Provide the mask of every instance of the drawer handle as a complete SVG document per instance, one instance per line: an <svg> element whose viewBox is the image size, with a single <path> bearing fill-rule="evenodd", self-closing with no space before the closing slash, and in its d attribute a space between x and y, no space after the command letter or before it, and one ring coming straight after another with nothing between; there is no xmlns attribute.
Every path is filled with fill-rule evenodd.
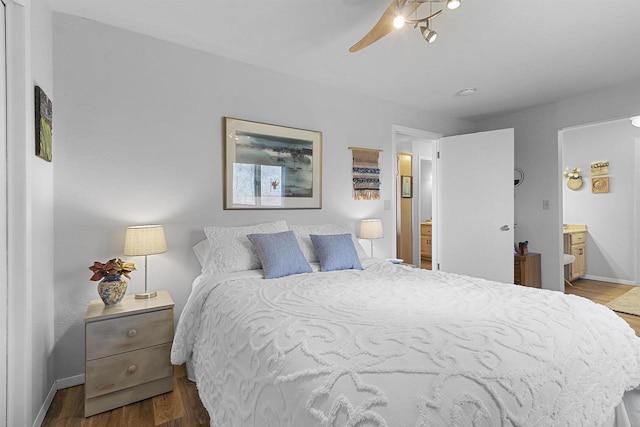
<svg viewBox="0 0 640 427"><path fill-rule="evenodd" d="M131 374L133 373L137 370L137 366L135 365L131 365L127 368L127 372Z"/></svg>
<svg viewBox="0 0 640 427"><path fill-rule="evenodd" d="M128 331L127 336L130 337L135 337L137 334L138 333L136 329L132 329Z"/></svg>

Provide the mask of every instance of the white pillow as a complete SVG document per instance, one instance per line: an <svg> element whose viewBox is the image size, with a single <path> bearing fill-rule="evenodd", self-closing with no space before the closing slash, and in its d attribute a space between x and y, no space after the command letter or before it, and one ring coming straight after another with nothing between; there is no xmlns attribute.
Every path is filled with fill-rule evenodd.
<svg viewBox="0 0 640 427"><path fill-rule="evenodd" d="M203 274L214 274L259 269L261 268L260 261L251 243L247 237L248 234L263 233L275 233L288 231L288 227L285 221L276 221L278 222L260 224L249 226L227 227L217 227L213 226L204 228L205 234L210 247L202 270Z"/></svg>
<svg viewBox="0 0 640 427"><path fill-rule="evenodd" d="M194 245L192 249L202 268L204 267L208 255L209 249L209 243L207 239L205 239Z"/></svg>
<svg viewBox="0 0 640 427"><path fill-rule="evenodd" d="M289 229L294 232L299 242L300 247L308 262L319 262L314 246L309 236L310 234L321 235L351 234L352 239L360 260L369 258L364 249L353 233L353 228L346 224L318 224L314 225L289 225Z"/></svg>

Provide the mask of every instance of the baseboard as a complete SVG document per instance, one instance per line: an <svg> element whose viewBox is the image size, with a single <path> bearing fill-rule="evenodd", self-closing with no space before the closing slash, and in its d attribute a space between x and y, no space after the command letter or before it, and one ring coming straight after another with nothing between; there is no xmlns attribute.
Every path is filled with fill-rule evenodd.
<svg viewBox="0 0 640 427"><path fill-rule="evenodd" d="M49 392L33 424L33 427L40 427L53 400L57 391L58 390L84 384L85 380L85 374L81 374L71 377L69 377L57 380L53 383Z"/></svg>
<svg viewBox="0 0 640 427"><path fill-rule="evenodd" d="M51 387L41 408L37 415L36 419L34 420L33 427L40 427L52 402L54 397L57 390L56 386L56 382L54 382Z"/></svg>
<svg viewBox="0 0 640 427"><path fill-rule="evenodd" d="M56 380L57 390L63 389L83 384L85 383L85 375L83 374Z"/></svg>
<svg viewBox="0 0 640 427"><path fill-rule="evenodd" d="M582 278L596 281L601 281L619 284L627 285L638 286L635 281L613 278L604 277L589 275L584 275L586 276L582 276Z"/></svg>

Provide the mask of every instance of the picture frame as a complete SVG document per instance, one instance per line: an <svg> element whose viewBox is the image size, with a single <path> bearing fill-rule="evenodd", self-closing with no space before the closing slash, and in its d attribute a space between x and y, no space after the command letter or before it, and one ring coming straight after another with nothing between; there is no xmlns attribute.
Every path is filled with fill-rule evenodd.
<svg viewBox="0 0 640 427"><path fill-rule="evenodd" d="M609 188L609 177L599 177L595 178L591 178L592 182L592 193L609 193L610 189Z"/></svg>
<svg viewBox="0 0 640 427"><path fill-rule="evenodd" d="M591 176L595 176L608 175L609 173L609 161L607 160L602 160L600 161L595 161L590 163Z"/></svg>
<svg viewBox="0 0 640 427"><path fill-rule="evenodd" d="M401 176L401 197L404 198L412 198L413 189L412 182L412 176L403 176L405 175Z"/></svg>
<svg viewBox="0 0 640 427"><path fill-rule="evenodd" d="M262 123L228 117L224 117L224 209L320 209L322 205L322 132Z"/></svg>
<svg viewBox="0 0 640 427"><path fill-rule="evenodd" d="M35 104L35 155L48 162L52 162L52 103L43 90L38 86L34 86Z"/></svg>

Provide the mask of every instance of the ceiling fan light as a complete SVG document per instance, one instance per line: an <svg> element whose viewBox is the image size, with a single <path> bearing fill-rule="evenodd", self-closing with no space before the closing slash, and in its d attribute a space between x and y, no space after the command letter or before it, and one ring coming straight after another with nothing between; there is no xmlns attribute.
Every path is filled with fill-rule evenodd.
<svg viewBox="0 0 640 427"><path fill-rule="evenodd" d="M638 127L640 127L640 116L635 116L637 117L633 117L630 119L633 126Z"/></svg>
<svg viewBox="0 0 640 427"><path fill-rule="evenodd" d="M436 31L432 30L427 26L421 26L421 32L424 38L428 43L432 43L436 40L437 36L438 35Z"/></svg>
<svg viewBox="0 0 640 427"><path fill-rule="evenodd" d="M400 15L399 15L395 17L393 21L393 26L397 29L401 28L403 27L405 23L405 19L404 16Z"/></svg>
<svg viewBox="0 0 640 427"><path fill-rule="evenodd" d="M461 4L461 0L447 0L447 8L453 10L453 9L457 9L460 5Z"/></svg>

